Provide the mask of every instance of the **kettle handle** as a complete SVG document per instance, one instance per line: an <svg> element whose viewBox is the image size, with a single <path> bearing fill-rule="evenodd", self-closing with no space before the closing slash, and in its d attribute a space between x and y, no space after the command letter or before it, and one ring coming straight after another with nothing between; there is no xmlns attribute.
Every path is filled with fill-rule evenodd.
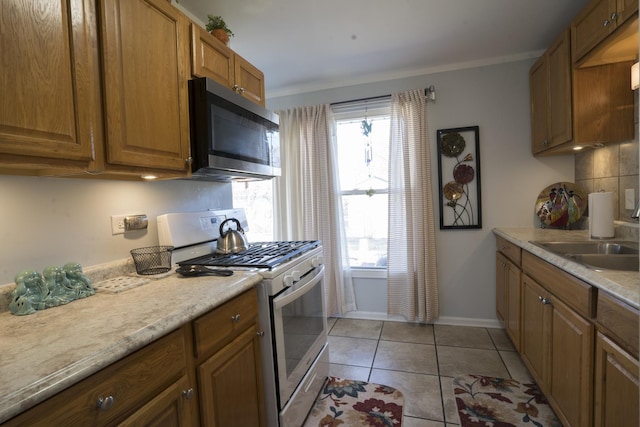
<svg viewBox="0 0 640 427"><path fill-rule="evenodd" d="M244 234L244 231L239 221L235 218L229 218L225 220L220 224L219 232L220 236L224 236L225 234L224 230L223 229L224 226L227 222L232 221L236 223L236 230L239 232Z"/></svg>

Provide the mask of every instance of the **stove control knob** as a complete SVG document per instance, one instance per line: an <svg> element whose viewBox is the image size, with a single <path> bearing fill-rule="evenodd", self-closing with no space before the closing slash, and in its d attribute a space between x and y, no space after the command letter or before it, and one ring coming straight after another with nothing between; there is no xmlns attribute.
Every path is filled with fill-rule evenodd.
<svg viewBox="0 0 640 427"><path fill-rule="evenodd" d="M311 264L314 268L319 266L323 264L323 259L322 255L318 255L320 256L314 257L311 260Z"/></svg>
<svg viewBox="0 0 640 427"><path fill-rule="evenodd" d="M301 275L300 272L294 270L294 271L289 274L285 274L284 278L283 279L285 286L291 287L293 284L301 279Z"/></svg>

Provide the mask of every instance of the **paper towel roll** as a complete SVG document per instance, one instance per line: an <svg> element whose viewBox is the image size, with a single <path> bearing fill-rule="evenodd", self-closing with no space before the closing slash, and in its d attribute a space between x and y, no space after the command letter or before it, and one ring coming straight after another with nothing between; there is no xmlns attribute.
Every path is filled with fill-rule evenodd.
<svg viewBox="0 0 640 427"><path fill-rule="evenodd" d="M610 238L614 237L614 220L613 197L613 192L599 192L597 193L590 193L588 198L589 214L589 229L591 238Z"/></svg>

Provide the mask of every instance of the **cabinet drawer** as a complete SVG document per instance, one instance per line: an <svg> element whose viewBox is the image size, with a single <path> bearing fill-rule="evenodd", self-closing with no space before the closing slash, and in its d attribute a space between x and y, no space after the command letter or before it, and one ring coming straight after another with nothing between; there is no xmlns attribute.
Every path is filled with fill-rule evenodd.
<svg viewBox="0 0 640 427"><path fill-rule="evenodd" d="M503 238L496 236L496 246L497 250L501 252L506 256L514 263L518 266L522 265L521 264L521 255L522 251L520 247L510 242Z"/></svg>
<svg viewBox="0 0 640 427"><path fill-rule="evenodd" d="M599 292L597 303L597 322L599 326L623 348L628 351L636 358L638 358L639 334L639 315L638 310L618 300L603 292Z"/></svg>
<svg viewBox="0 0 640 427"><path fill-rule="evenodd" d="M183 329L179 329L139 350L36 406L30 410L8 421L3 427L26 425L32 426L71 425L83 426L94 425L111 425L121 421L174 382L186 372L186 353ZM112 398L112 405L107 409L99 409L98 400Z"/></svg>
<svg viewBox="0 0 640 427"><path fill-rule="evenodd" d="M595 314L596 292L595 288L532 254L528 252L524 251L522 258L522 267L523 271L539 283L543 283L546 289L582 315L588 318L594 318Z"/></svg>
<svg viewBox="0 0 640 427"><path fill-rule="evenodd" d="M193 321L195 338L195 355L198 359L203 356L211 354L219 349L238 335L250 325L256 321L257 315L257 297L256 290L254 289L244 293L221 306Z"/></svg>

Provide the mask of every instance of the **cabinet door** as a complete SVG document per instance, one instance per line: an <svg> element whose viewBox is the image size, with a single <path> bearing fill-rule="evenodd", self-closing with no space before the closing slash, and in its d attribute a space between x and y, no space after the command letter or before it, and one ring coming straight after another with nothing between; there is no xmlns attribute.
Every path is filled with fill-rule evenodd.
<svg viewBox="0 0 640 427"><path fill-rule="evenodd" d="M548 144L548 116L549 106L548 77L547 60L545 55L534 64L530 70L530 96L531 102L530 106L531 118L531 124L532 152L535 154L545 150Z"/></svg>
<svg viewBox="0 0 640 427"><path fill-rule="evenodd" d="M166 0L101 0L101 28L102 32L107 141L107 162L111 164L186 172L190 148L189 141L187 75L188 26L185 17Z"/></svg>
<svg viewBox="0 0 640 427"><path fill-rule="evenodd" d="M612 22L611 14L616 12L617 7L616 0L591 0L579 14L574 19L571 24L572 50L572 59L575 64L578 61L608 35L615 27L615 14Z"/></svg>
<svg viewBox="0 0 640 427"><path fill-rule="evenodd" d="M264 426L264 407L262 391L262 378L259 342L256 325L254 324L228 345L201 364L198 368L198 379L200 399L200 411L202 425L220 427Z"/></svg>
<svg viewBox="0 0 640 427"><path fill-rule="evenodd" d="M180 427L193 425L189 403L195 393L189 385L188 377L184 376L179 380L170 386L119 425L121 427L134 427L141 426L152 427L156 426L161 427Z"/></svg>
<svg viewBox="0 0 640 427"><path fill-rule="evenodd" d="M236 54L235 57L235 85L237 86L236 91L247 98L260 105L265 106L264 74L243 58Z"/></svg>
<svg viewBox="0 0 640 427"><path fill-rule="evenodd" d="M548 83L549 91L549 113L548 122L549 129L548 133L549 143L549 148L572 140L572 84L571 67L570 44L570 33L567 28L546 53L549 70L549 79Z"/></svg>
<svg viewBox="0 0 640 427"><path fill-rule="evenodd" d="M598 333L596 338L595 371L595 400L594 427L625 427L638 426L639 403L639 365L638 360L629 355L604 335Z"/></svg>
<svg viewBox="0 0 640 427"><path fill-rule="evenodd" d="M592 324L588 322L571 309L555 298L549 297L553 308L551 342L551 368L550 398L556 402L558 415L565 424L575 426L591 426L592 413L593 371L593 355L594 329Z"/></svg>
<svg viewBox="0 0 640 427"><path fill-rule="evenodd" d="M3 162L15 163L32 161L41 165L86 166L92 158L93 138L101 139L101 121L96 41L96 22L95 7L92 0L16 0L2 3L0 19L2 29L0 33L0 55L3 65L0 69L0 152Z"/></svg>
<svg viewBox="0 0 640 427"><path fill-rule="evenodd" d="M617 0L617 25L620 25L632 16L636 12L638 11L639 7L639 2L636 0Z"/></svg>
<svg viewBox="0 0 640 427"><path fill-rule="evenodd" d="M207 32L206 30L191 22L191 55L192 75L196 77L208 77L229 88L234 85L234 55L233 51Z"/></svg>
<svg viewBox="0 0 640 427"><path fill-rule="evenodd" d="M520 351L521 341L521 334L520 330L521 320L521 270L513 263L506 261L505 279L507 294L507 315L505 323L506 331L513 343L516 350Z"/></svg>
<svg viewBox="0 0 640 427"><path fill-rule="evenodd" d="M548 391L550 346L551 340L550 334L551 326L551 306L540 301L546 293L542 287L525 274L522 280L522 322L521 353L524 361L540 387L546 392Z"/></svg>
<svg viewBox="0 0 640 427"><path fill-rule="evenodd" d="M506 328L506 324L508 315L507 308L507 299L508 301L506 282L507 277L505 273L506 267L506 261L505 256L496 251L496 313L499 319Z"/></svg>

